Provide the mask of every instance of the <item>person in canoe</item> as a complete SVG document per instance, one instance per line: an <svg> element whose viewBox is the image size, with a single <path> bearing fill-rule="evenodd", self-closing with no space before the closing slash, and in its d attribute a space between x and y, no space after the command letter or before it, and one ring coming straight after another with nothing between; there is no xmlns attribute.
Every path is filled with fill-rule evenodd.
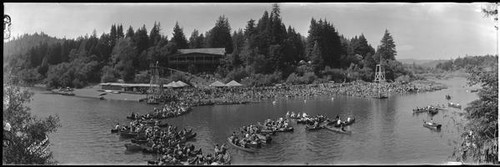
<svg viewBox="0 0 500 167"><path fill-rule="evenodd" d="M314 121L314 123L313 127L316 128L319 126L319 122L318 121Z"/></svg>
<svg viewBox="0 0 500 167"><path fill-rule="evenodd" d="M115 130L121 129L120 128L120 124L118 123L117 122L115 126Z"/></svg>

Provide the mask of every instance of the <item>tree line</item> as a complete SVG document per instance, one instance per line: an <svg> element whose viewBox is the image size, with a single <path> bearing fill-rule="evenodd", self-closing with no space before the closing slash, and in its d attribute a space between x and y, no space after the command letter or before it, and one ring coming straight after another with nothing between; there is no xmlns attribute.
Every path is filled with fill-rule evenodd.
<svg viewBox="0 0 500 167"><path fill-rule="evenodd" d="M50 87L82 87L92 83L107 82L114 82L120 79L126 82L148 82L149 76L147 71L151 62L158 62L160 66L168 67L168 61L167 57L176 53L178 49L195 48L225 48L227 55L214 73L215 78L239 81L251 86L271 85L279 82L297 84L331 81L341 82L345 81L358 80L372 81L376 64L381 63L386 71L386 79L393 80L402 76L413 76L400 62L394 60L397 55L395 43L390 32L386 30L380 44L376 49L371 46L363 34L348 39L338 32L331 22L324 19L311 18L310 27L306 38L290 26L286 27L282 21L279 5L273 3L271 12L265 11L259 20L250 19L245 28L232 31L227 17L223 15L217 19L213 28L204 33L194 30L187 39L182 29L177 22L173 28L172 38L161 34L161 28L160 23L155 22L149 33L145 25L135 30L131 25L126 31L122 24L113 24L109 32L98 36L95 31L90 35L81 36L75 39L56 39L45 34L25 35L3 44L10 52L4 52L4 59L9 63L4 66L4 70L11 70L18 80L27 83L35 83L44 82ZM197 72L194 65L188 72Z"/></svg>
<svg viewBox="0 0 500 167"><path fill-rule="evenodd" d="M470 66L483 67L490 67L495 63L496 63L498 59L498 55L486 55L484 56L466 56L466 57L449 60L445 62L440 63L436 65L436 68L439 69L446 71L451 71L463 69L468 69L466 68Z"/></svg>

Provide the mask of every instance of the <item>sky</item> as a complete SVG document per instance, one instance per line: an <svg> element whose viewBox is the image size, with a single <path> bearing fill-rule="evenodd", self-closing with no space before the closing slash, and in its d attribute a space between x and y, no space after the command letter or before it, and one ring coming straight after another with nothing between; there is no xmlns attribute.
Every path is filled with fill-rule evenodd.
<svg viewBox="0 0 500 167"><path fill-rule="evenodd" d="M311 19L324 19L333 24L339 33L349 38L363 34L375 49L379 45L386 29L391 33L396 45L397 59L442 59L446 60L471 55L497 54L497 42L498 34L494 27L495 23L492 18L487 18L480 12L485 3L279 3L283 22L286 27L291 26L302 35L307 37ZM155 21L161 23L161 34L172 38L173 26L178 22L188 40L194 28L203 34L213 27L219 16L226 16L233 31L244 28L250 19L259 20L265 11L271 12L273 3L105 3L4 3L4 13L10 15L12 20L11 31L12 37L40 32L60 38L76 38L80 36L90 35L95 30L99 36L103 33L109 33L112 24L122 24L125 32L131 25L134 30L145 25L149 33Z"/></svg>

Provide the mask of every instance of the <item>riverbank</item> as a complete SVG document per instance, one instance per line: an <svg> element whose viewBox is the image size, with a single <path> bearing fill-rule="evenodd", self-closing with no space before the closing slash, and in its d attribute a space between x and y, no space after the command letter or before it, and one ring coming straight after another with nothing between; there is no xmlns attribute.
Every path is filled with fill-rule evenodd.
<svg viewBox="0 0 500 167"><path fill-rule="evenodd" d="M147 96L143 94L138 94L120 93L116 93L106 92L102 97L104 97L104 100L119 100L132 101L139 102L139 99L145 98ZM72 92L78 97L95 98L97 99L99 96L105 92L100 91L98 91L102 89L97 85L93 86L86 87L82 89L76 89Z"/></svg>
<svg viewBox="0 0 500 167"><path fill-rule="evenodd" d="M187 88L174 90L169 92L169 97L181 101L186 101L195 106L210 105L239 104L243 104L255 102L272 101L285 98L300 97L325 96L330 96L339 95L361 97L366 97L370 98L378 95L379 90L385 95L391 96L412 93L426 92L446 89L445 85L429 80L420 80L407 83L382 83L379 85L374 83L358 81L347 83L329 83L302 85L291 85L264 87L247 87L225 88L211 88L207 89L197 88ZM137 94L102 92L99 86L95 85L80 89L76 89L72 92L78 97L99 98L101 94L105 100L122 100L138 102L147 96L143 94Z"/></svg>

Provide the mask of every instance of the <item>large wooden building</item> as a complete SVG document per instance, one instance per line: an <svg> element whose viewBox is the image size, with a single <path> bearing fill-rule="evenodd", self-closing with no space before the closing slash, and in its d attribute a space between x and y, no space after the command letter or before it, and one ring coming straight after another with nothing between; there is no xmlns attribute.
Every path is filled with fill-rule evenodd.
<svg viewBox="0 0 500 167"><path fill-rule="evenodd" d="M171 68L183 71L193 71L189 67L194 67L196 72L214 72L221 63L222 59L226 56L225 48L198 48L196 49L179 49L177 53L168 57L168 63L169 68Z"/></svg>

